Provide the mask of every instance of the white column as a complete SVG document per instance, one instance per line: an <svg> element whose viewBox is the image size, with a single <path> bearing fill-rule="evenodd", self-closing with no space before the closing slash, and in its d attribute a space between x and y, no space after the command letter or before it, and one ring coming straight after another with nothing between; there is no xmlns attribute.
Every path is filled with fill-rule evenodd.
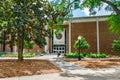
<svg viewBox="0 0 120 80"><path fill-rule="evenodd" d="M49 53L48 52L49 48L49 39L50 38L46 37L47 46L46 44L45 46L44 49L45 47L45 52ZM45 29L48 29L47 25L46 24Z"/></svg>
<svg viewBox="0 0 120 80"><path fill-rule="evenodd" d="M97 53L100 53L100 44L99 39L100 41L99 36L99 18L97 16L96 21L96 25L97 37Z"/></svg>
<svg viewBox="0 0 120 80"><path fill-rule="evenodd" d="M47 45L45 45L45 52L48 52L49 48L48 49L49 44L49 40L47 36L46 39Z"/></svg>
<svg viewBox="0 0 120 80"><path fill-rule="evenodd" d="M72 27L71 23L71 19L69 22L69 52L71 52L71 25Z"/></svg>
<svg viewBox="0 0 120 80"><path fill-rule="evenodd" d="M15 44L14 48L14 52L16 55L17 51L17 46Z"/></svg>

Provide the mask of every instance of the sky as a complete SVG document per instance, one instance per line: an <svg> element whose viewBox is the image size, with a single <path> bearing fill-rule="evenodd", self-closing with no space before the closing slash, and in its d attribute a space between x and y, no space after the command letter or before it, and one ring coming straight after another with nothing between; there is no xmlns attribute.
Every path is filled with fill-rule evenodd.
<svg viewBox="0 0 120 80"><path fill-rule="evenodd" d="M84 17L91 16L91 15L88 14L90 13L88 8L86 8L83 10L78 9L73 11L73 17ZM104 6L103 9L102 7L100 11L96 11L98 12L94 15L92 15L92 16L96 16L109 15L112 13L109 11L104 10Z"/></svg>
<svg viewBox="0 0 120 80"><path fill-rule="evenodd" d="M80 10L80 9L73 10L73 11L72 14L73 12L73 17L84 17L91 16L90 14L89 16L89 9L85 8L84 10ZM104 5L99 12L98 10L96 14L97 15L92 15L92 16L96 16L109 15L112 13L108 11L105 11L104 9L106 5L105 3ZM51 1L53 0L48 0Z"/></svg>

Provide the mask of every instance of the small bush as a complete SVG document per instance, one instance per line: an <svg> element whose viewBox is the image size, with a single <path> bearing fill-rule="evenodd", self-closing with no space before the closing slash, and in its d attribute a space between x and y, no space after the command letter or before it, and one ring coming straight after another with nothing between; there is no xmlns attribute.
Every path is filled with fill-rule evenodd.
<svg viewBox="0 0 120 80"><path fill-rule="evenodd" d="M8 54L5 52L0 52L0 57L3 55Z"/></svg>
<svg viewBox="0 0 120 80"><path fill-rule="evenodd" d="M112 45L113 51L115 52L119 52L120 50L120 39L114 40L114 43Z"/></svg>

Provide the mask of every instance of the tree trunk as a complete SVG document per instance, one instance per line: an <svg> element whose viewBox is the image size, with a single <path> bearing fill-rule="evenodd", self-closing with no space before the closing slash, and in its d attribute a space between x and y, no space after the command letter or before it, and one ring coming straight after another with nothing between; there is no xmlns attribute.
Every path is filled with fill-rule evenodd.
<svg viewBox="0 0 120 80"><path fill-rule="evenodd" d="M104 2L113 8L113 9L116 13L118 16L120 13L120 9L110 1L106 0L101 0Z"/></svg>
<svg viewBox="0 0 120 80"><path fill-rule="evenodd" d="M22 39L22 35L21 37L19 32L18 34L18 61L23 61L23 49L24 43L24 39Z"/></svg>
<svg viewBox="0 0 120 80"><path fill-rule="evenodd" d="M6 34L4 30L3 35L3 52L5 52L6 45L5 41L6 43Z"/></svg>
<svg viewBox="0 0 120 80"><path fill-rule="evenodd" d="M21 45L22 41L20 40L19 39L18 48L18 59L19 61L23 61L23 54L22 43Z"/></svg>

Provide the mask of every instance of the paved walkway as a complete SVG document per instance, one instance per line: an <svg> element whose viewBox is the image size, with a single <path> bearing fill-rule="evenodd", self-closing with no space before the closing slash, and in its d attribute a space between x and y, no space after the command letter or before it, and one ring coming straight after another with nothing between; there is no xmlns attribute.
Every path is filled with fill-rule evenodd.
<svg viewBox="0 0 120 80"><path fill-rule="evenodd" d="M59 61L56 60L56 55L48 55L41 57L37 57L33 59L47 59L51 61L51 63L52 63L63 70L63 72L59 73L45 74L41 75L25 76L20 77L6 78L0 78L0 80L120 80L120 67L116 68L110 68L106 69L94 70L81 67L65 62L64 61L63 59Z"/></svg>

